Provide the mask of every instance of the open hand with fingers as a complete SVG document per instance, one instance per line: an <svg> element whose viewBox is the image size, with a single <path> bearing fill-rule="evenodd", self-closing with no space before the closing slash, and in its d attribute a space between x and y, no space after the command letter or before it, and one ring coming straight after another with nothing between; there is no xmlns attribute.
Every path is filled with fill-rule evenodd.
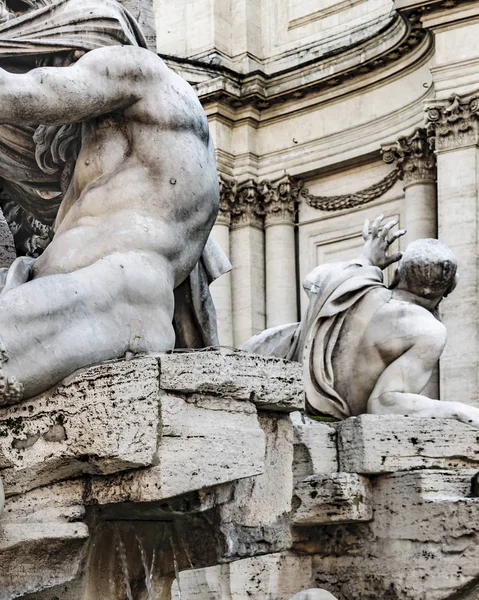
<svg viewBox="0 0 479 600"><path fill-rule="evenodd" d="M381 215L374 220L371 228L369 220L365 221L362 234L365 241L361 255L369 261L371 265L384 269L395 262L399 261L402 256L401 252L388 256L387 253L389 248L395 241L406 233L405 229L399 230L393 233L390 231L398 224L398 220L393 220L384 225L381 225L385 215Z"/></svg>

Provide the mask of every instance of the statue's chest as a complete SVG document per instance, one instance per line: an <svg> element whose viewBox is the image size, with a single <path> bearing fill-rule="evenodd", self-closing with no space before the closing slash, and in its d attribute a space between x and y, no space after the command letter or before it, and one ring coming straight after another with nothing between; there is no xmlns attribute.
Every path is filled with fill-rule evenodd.
<svg viewBox="0 0 479 600"><path fill-rule="evenodd" d="M128 134L122 119L117 119L110 117L85 124L82 139L82 147L77 162L75 172L75 184L77 192L81 193L84 187L99 178L115 171L127 160L131 153L131 147Z"/></svg>

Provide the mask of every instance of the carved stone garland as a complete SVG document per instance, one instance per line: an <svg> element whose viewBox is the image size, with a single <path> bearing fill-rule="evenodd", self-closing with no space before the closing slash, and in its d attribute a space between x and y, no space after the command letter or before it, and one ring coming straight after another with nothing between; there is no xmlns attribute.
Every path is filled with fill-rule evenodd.
<svg viewBox="0 0 479 600"><path fill-rule="evenodd" d="M336 211L350 209L369 203L380 197L393 187L400 177L400 169L396 168L380 181L371 186L357 192L335 196L317 196L310 194L307 188L302 189L301 195L311 207L324 211Z"/></svg>

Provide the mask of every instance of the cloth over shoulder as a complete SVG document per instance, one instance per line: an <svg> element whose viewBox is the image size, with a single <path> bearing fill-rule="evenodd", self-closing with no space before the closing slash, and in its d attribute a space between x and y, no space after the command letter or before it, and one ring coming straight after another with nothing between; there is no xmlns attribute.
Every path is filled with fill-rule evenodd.
<svg viewBox="0 0 479 600"><path fill-rule="evenodd" d="M365 266L359 262L350 262L320 266L309 275L305 284L309 285L310 304L304 321L301 344L304 373L304 383L307 402L312 412L340 419L344 419L351 415L347 400L342 398L335 388L335 378L333 366L333 355L348 310L358 303L374 287L384 287L382 271L377 267ZM375 302L368 309L372 314L378 309Z"/></svg>

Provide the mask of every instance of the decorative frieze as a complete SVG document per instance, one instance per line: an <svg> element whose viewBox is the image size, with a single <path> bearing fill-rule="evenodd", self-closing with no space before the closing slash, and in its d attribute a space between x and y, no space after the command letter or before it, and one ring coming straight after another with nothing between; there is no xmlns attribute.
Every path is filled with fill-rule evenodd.
<svg viewBox="0 0 479 600"><path fill-rule="evenodd" d="M426 130L422 128L418 128L409 136L401 136L393 145L384 145L382 148L382 156L384 161L388 164L395 163L399 172L399 178L403 180L405 187L412 184L423 182L436 182L436 158L434 153L430 146Z"/></svg>
<svg viewBox="0 0 479 600"><path fill-rule="evenodd" d="M479 143L479 94L461 97L454 93L447 101L432 101L426 106L427 132L431 146L438 152L446 150L475 145Z"/></svg>
<svg viewBox="0 0 479 600"><path fill-rule="evenodd" d="M369 203L380 197L390 190L406 170L405 166L400 167L395 169L378 182L362 190L337 196L317 196L310 193L308 189L303 187L303 182L295 179L287 174L278 179L272 181L266 180L257 181L251 178L239 183L234 179L220 175L220 205L217 223L237 228L247 226L261 228L277 224L294 224L296 215L301 198L310 206L325 211L337 211L349 209ZM415 139L412 143L415 149L411 152L420 154L420 142ZM431 151L427 160L434 159ZM419 175L419 167L414 167ZM407 168L412 172L413 166Z"/></svg>

